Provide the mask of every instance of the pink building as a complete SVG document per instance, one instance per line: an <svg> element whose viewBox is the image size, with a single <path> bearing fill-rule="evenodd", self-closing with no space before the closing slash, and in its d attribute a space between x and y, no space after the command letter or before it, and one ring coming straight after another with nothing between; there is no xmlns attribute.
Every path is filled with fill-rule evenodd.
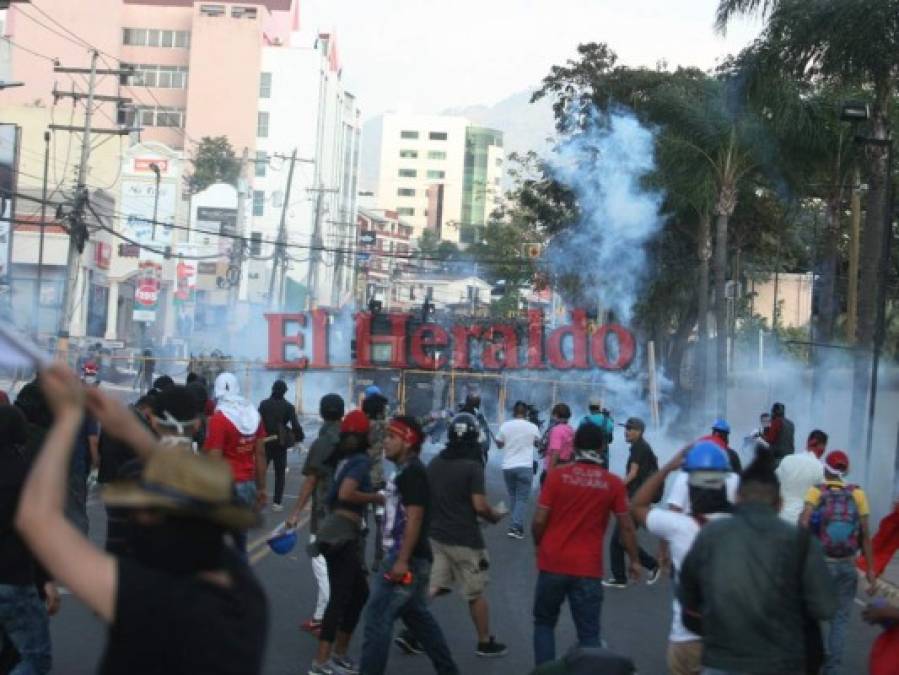
<svg viewBox="0 0 899 675"><path fill-rule="evenodd" d="M28 5L13 5L8 12L6 33L13 43L59 60L66 67L90 67L90 45L101 50L100 68L115 69L122 64L134 66L136 74L129 80L111 76L99 77L98 93L131 98L144 141L158 141L175 148L189 147L203 136L225 135L239 154L245 147L253 156L259 121L258 102L261 87L262 48L287 43L291 31L298 28L298 0L245 0L241 2L194 0L92 0L89 11L82 2L67 0L41 0L40 8L45 14ZM13 47L11 54L11 78L26 82L24 87L6 91L6 103L32 103L37 100L50 101L54 82L63 90L71 88L67 76L54 73L52 62ZM130 112L116 110L114 102L101 105L96 126L112 126L130 116ZM78 79L78 88L83 91L85 82Z"/></svg>

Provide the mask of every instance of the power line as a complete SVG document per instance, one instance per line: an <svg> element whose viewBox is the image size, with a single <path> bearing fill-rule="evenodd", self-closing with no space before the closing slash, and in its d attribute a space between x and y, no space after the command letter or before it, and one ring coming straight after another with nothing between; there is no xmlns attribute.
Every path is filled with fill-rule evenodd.
<svg viewBox="0 0 899 675"><path fill-rule="evenodd" d="M2 39L10 45L16 48L39 58L45 59L55 65L59 65L59 60L57 59L38 52L17 43L8 37L3 36Z"/></svg>

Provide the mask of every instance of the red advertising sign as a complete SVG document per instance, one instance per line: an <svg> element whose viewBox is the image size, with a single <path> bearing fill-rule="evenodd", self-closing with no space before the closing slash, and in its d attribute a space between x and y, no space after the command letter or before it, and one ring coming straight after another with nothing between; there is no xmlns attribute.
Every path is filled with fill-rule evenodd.
<svg viewBox="0 0 899 675"><path fill-rule="evenodd" d="M95 260L94 260L96 268L100 270L109 270L111 262L112 248L111 244L101 242L97 242L94 242L95 248Z"/></svg>
<svg viewBox="0 0 899 675"><path fill-rule="evenodd" d="M161 283L162 266L153 261L140 261L139 270L135 288L133 316L135 321L151 322L155 321Z"/></svg>
<svg viewBox="0 0 899 675"><path fill-rule="evenodd" d="M160 159L154 159L134 158L134 172L153 172L151 165L156 164L158 167L161 173L167 173L169 164L168 160Z"/></svg>

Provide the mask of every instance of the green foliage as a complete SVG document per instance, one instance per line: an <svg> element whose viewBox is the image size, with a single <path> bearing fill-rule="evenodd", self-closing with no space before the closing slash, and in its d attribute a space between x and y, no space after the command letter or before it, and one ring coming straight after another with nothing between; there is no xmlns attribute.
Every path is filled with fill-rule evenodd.
<svg viewBox="0 0 899 675"><path fill-rule="evenodd" d="M189 188L191 193L197 193L216 183L225 183L237 186L240 173L240 161L227 138L223 136L216 137L203 137L198 145L191 162L193 166L193 170L188 179Z"/></svg>

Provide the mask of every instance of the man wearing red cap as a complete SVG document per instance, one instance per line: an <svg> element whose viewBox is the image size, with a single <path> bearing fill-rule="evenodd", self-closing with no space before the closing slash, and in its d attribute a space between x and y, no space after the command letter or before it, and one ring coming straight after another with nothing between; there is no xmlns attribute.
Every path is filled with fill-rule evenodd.
<svg viewBox="0 0 899 675"><path fill-rule="evenodd" d="M433 557L428 539L430 490L426 470L419 457L423 435L420 425L413 417L399 416L389 420L384 439L385 457L396 465L397 471L386 485L386 515L382 541L385 557L373 580L374 588L366 609L365 632L360 669L367 675L382 675L386 670L394 622L399 616L414 634L431 660L437 673L441 675L456 675L459 671L453 660L441 629L427 607L427 597Z"/></svg>
<svg viewBox="0 0 899 675"><path fill-rule="evenodd" d="M846 453L835 449L826 455L824 468L825 478L824 482L809 489L805 499L805 505L799 524L809 529L820 540L829 572L833 579L838 601L838 607L825 636L826 657L824 671L825 675L836 675L841 672L842 653L858 582L854 559L862 548L867 561L872 559L868 501L863 490L856 485L844 483L844 477L849 471L849 459ZM869 593L873 593L876 576L869 561L866 573Z"/></svg>

